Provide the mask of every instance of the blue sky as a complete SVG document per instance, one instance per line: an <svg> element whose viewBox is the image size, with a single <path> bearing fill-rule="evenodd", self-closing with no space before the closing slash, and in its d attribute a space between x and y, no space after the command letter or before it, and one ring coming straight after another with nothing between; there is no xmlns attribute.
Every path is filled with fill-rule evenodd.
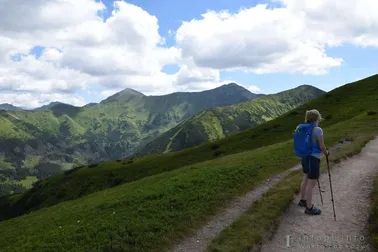
<svg viewBox="0 0 378 252"><path fill-rule="evenodd" d="M329 91L341 85L361 79L377 73L378 67L378 49L369 47L367 48L360 47L360 48L350 45L344 45L339 47L327 49L327 54L334 57L342 57L344 61L341 67L330 69L328 74L318 76L298 74L261 74L245 73L240 71L236 72L221 72L221 79L227 80L232 78L236 82L253 84L259 87L263 93L275 93L304 84L308 84L316 86L326 91ZM174 38L168 34L168 30L177 30L183 21L188 21L201 18L201 14L205 13L208 9L216 11L227 10L231 12L237 12L242 8L250 8L262 3L266 3L273 7L280 5L269 1L243 0L195 0L187 1L165 0L158 1L152 0L130 0L129 2L141 7L152 15L156 16L159 20L160 34L165 37L167 41L167 45L174 45ZM179 68L170 66L163 69L168 73L172 73ZM105 0L102 2L112 11L112 1Z"/></svg>
<svg viewBox="0 0 378 252"><path fill-rule="evenodd" d="M155 59L149 55L143 55L145 62L140 63L142 68L137 74L130 74L126 71L113 77L111 69L105 69L106 74L101 76L99 68L113 67L114 61L121 68L133 67L134 61L123 63L127 58L116 58L118 54L107 54L101 46L96 47L96 28L89 27L87 32L73 28L95 18L82 9L93 0L70 1L72 10L65 13L78 12L72 15L56 13L48 21L44 16L38 17L36 13L46 6L38 1L39 6L31 4L29 8L24 7L31 13L24 13L25 20L8 18L17 16L18 7L9 6L9 11L15 11L14 15L0 16L0 23L7 23L10 27L0 26L0 32L15 29L9 36L15 44L24 42L25 34L33 38L26 43L34 45L29 52L34 55L37 61L27 63L23 62L26 52L14 53L9 57L16 63L21 63L3 71L13 73L15 81L8 93L0 94L0 102L13 102L27 106L35 106L57 100L69 103L98 102L104 98L104 93L109 95L124 88L132 88L148 94L148 90L161 94L177 91L210 89L222 82L232 81L247 87L254 85L260 89L260 93L271 94L306 84L328 91L345 84L376 74L378 69L378 30L374 26L378 21L372 7L367 8L362 16L349 7L359 0L350 0L350 6L346 4L338 6L322 0L317 1L323 3L320 9L306 8L315 2L311 0L195 0L187 1L165 0L130 0L125 2L138 6L149 14L144 14L135 9L124 9L118 15L116 31L109 25L105 28L112 38L119 36L121 41L130 39L121 34L125 31L133 33L139 17L142 27L147 27L147 33L157 32L150 15L156 16L159 28L158 32L165 40L165 44L159 47L180 49L192 58L194 63L184 63L188 68L183 73L180 80L169 77L183 70L176 61L164 65L147 65ZM230 30L223 30L218 26L208 26L212 19L201 16L209 11L215 11L218 19L221 11L227 11L233 16L222 23ZM49 57L61 53L66 57L58 64L61 68L49 65L42 58L47 44L56 49ZM248 45L243 49L242 54L230 54L233 58L227 63L217 64L217 61L229 61L224 52L233 45L227 39L239 40ZM273 30L282 22L287 24L282 27L284 31L302 20L306 24L282 35L288 36L281 40L280 30ZM112 16L113 0L101 0L107 9L98 13L105 20ZM35 21L30 28L46 25L46 34L31 30L20 31L19 27L26 27L31 17ZM107 37L100 44L114 48L114 52L120 49L119 44L115 44ZM146 71L156 71L157 67L170 76L161 77L158 73L145 78ZM69 31L66 41L53 40L64 29ZM213 49L210 42L206 45L207 33L211 33L212 43L223 44L223 47ZM182 30L183 44L179 45L176 41L175 31ZM45 92L43 98L40 94L38 102L30 103L28 97L38 97L36 92ZM247 72L229 69L241 65L251 71ZM302 73L308 67L313 72L325 70L324 74ZM295 19L304 11L311 20ZM277 18L277 23L264 20L264 15L272 15L272 19ZM282 10L286 11L284 15L270 13L270 10ZM122 15L132 15L134 11L138 12L129 20L122 19ZM269 8L256 11L259 4L267 4ZM256 74L256 68L270 71L270 73ZM79 52L85 42L89 51ZM86 83L92 83L87 90L80 90ZM251 24L252 28L244 27L237 33L238 27ZM239 19L235 26L229 26L233 19ZM261 32L259 25L271 25ZM145 32L143 39L155 39ZM251 55L252 57L238 60L238 56ZM202 51L202 47L206 47L204 56L195 52ZM339 57L344 61L338 66L335 62ZM340 15L328 15L336 12L342 13L347 19ZM315 22L319 27L306 27ZM329 47L335 41L339 42L338 46ZM293 68L301 69L294 73L289 73ZM305 47L300 50L295 49L296 45ZM204 24L208 32L200 30ZM51 0L60 8L59 1ZM19 94L30 94L21 99ZM375 0L366 0L373 6ZM91 57L97 54L107 58ZM188 26L184 28L183 21L188 22ZM202 69L209 67L216 72ZM263 36L275 32L275 36ZM65 21L72 18L72 24ZM311 46L311 39L317 39ZM39 58L45 63L39 65ZM187 58L182 54L180 60ZM216 77L219 70L220 80ZM138 30L133 36L139 36ZM225 64L228 71L222 69ZM72 72L63 72L70 68ZM303 29L297 34L296 29ZM84 39L76 42L75 38ZM289 62L288 66L281 62ZM84 18L79 18L84 15L89 15ZM49 23L53 23L49 29Z"/></svg>

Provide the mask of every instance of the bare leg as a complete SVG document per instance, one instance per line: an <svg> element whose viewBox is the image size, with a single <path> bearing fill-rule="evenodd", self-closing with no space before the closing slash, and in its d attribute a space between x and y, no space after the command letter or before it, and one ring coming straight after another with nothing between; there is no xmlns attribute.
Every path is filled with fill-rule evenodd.
<svg viewBox="0 0 378 252"><path fill-rule="evenodd" d="M313 188L315 187L317 180L315 179L308 179L307 184L306 194L307 202L307 208L309 208L309 210L312 206L312 200Z"/></svg>
<svg viewBox="0 0 378 252"><path fill-rule="evenodd" d="M307 174L305 174L302 181L301 188L301 200L306 200L306 190L308 182L308 179Z"/></svg>

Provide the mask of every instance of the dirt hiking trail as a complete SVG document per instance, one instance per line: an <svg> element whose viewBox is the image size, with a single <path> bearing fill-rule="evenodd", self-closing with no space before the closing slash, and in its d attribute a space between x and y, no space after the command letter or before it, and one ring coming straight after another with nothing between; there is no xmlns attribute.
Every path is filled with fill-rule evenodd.
<svg viewBox="0 0 378 252"><path fill-rule="evenodd" d="M297 195L286 212L282 215L279 228L273 237L271 241L267 241L261 248L261 252L272 252L278 251L282 252L319 251L377 251L369 245L369 236L367 227L370 208L370 194L372 190L374 177L378 174L378 138L375 139L371 141L362 149L361 153L336 165L332 165L331 170L331 176L336 216L336 221L334 220L329 180L328 173L322 174L319 180L323 191L322 195L324 204L322 207L318 187L317 185L315 186L313 200L314 205L322 210L321 215L315 216L311 216L304 214L304 208L296 205L301 196Z"/></svg>
<svg viewBox="0 0 378 252"><path fill-rule="evenodd" d="M204 226L197 230L195 235L187 238L176 243L172 251L175 252L201 252L205 251L217 234L221 232L225 228L230 225L239 217L257 200L273 186L292 171L302 169L301 163L291 168L266 180L266 182L252 190L246 194L233 200L227 208L215 216ZM351 143L349 141L345 141L330 148L331 153L339 150L342 145Z"/></svg>

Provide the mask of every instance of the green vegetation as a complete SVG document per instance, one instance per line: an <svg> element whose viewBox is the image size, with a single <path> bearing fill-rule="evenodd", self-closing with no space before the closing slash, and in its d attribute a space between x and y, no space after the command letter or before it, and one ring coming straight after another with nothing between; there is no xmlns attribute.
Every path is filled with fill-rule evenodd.
<svg viewBox="0 0 378 252"><path fill-rule="evenodd" d="M378 75L337 89L289 112L284 115L246 131L217 141L174 153L169 153L164 155L102 163L75 169L39 182L25 194L5 197L0 201L1 216L10 216L12 212L21 215L25 209L46 207L22 216L0 222L0 249L7 250L16 247L18 251L105 251L167 251L174 241L190 234L231 201L234 196L241 195L250 190L272 175L286 170L299 162L293 154L291 137L296 125L303 120L305 109L318 108L327 119L321 124L325 132L327 146L331 146L344 139L352 139L355 145L345 145L343 149L344 153L337 156L355 154L367 139L378 132L378 115L366 113L377 107L378 99ZM270 191L257 206L259 210L255 215L264 214L261 218L250 217L262 226L252 238L257 244L260 239L258 234L273 223L283 205L272 209L272 213L263 212L275 197L282 196ZM282 203L288 202L288 195L292 194L297 182L294 175L292 183L278 185L285 185ZM220 243L229 246L236 243L231 240ZM244 225L239 222L232 227L242 229ZM241 234L240 242L246 240L245 234ZM76 196L76 200L67 200ZM113 184L109 183L112 176Z"/></svg>
<svg viewBox="0 0 378 252"><path fill-rule="evenodd" d="M346 85L313 100L275 119L235 135L220 140L177 152L150 156L134 160L130 163L127 159L120 162L103 162L94 167L82 167L39 182L33 189L26 192L16 200L9 200L5 198L0 201L0 216L6 219L30 211L53 205L63 201L77 199L85 195L122 184L127 183L192 164L215 159L232 154L255 149L291 139L293 129L303 120L306 109L318 108L326 119L321 125L327 128L338 123L348 123L348 127L338 127L334 134L327 134L327 140L328 144L336 142L342 138L351 137L362 133L378 126L377 115L368 116L366 111L371 111L371 108L377 107L378 99L378 75L354 83Z"/></svg>
<svg viewBox="0 0 378 252"><path fill-rule="evenodd" d="M28 176L24 179L20 181L22 182L19 182L23 185L22 186L28 189L31 188L34 182L38 181L37 177L33 176Z"/></svg>
<svg viewBox="0 0 378 252"><path fill-rule="evenodd" d="M4 161L4 159L0 158L0 170L13 170L15 169L11 163Z"/></svg>
<svg viewBox="0 0 378 252"><path fill-rule="evenodd" d="M323 94L323 91L308 85L305 85L273 95L266 95L250 101L234 105L209 109L196 115L163 134L136 152L135 155L140 156L151 154L164 153L172 151L176 151L184 149L223 138L271 120L311 100Z"/></svg>
<svg viewBox="0 0 378 252"><path fill-rule="evenodd" d="M208 252L246 251L262 244L262 243L270 233L278 228L280 218L283 211L288 207L292 200L294 194L299 193L300 184L304 174L300 170L291 172L290 174L275 185L257 201L251 205L249 209L232 224L219 233L207 249ZM351 156L359 153L369 140L373 140L371 136L362 135L354 139L352 144L345 145L337 152L332 152L330 158L330 162L338 162L347 156ZM325 160L323 156L322 161L321 172L323 173L327 171Z"/></svg>
<svg viewBox="0 0 378 252"><path fill-rule="evenodd" d="M28 155L24 161L23 167L26 168L30 169L35 167L41 162L39 161L43 158L41 156L33 155L29 155L29 157Z"/></svg>
<svg viewBox="0 0 378 252"><path fill-rule="evenodd" d="M61 103L54 103L32 111L16 110L0 110L0 153L4 153L4 157L17 169L10 179L20 181L29 176L36 176L41 179L60 173L69 167L106 160L118 159L129 155L141 144L151 140L160 134L175 126L183 120L205 109L220 106L235 104L253 99L259 96L251 93L247 90L235 84L229 84L212 90L195 93L178 93L162 96L146 96L133 90L127 89L112 96L98 104L92 104L91 106L77 107ZM42 157L35 165L36 156ZM10 174L1 173L6 177Z"/></svg>
<svg viewBox="0 0 378 252"><path fill-rule="evenodd" d="M5 104L0 104L0 110L22 110L21 108L14 106L10 104L4 103Z"/></svg>
<svg viewBox="0 0 378 252"><path fill-rule="evenodd" d="M0 222L0 244L4 244L4 250L14 245L21 251L27 251L31 249L41 251L64 249L68 250L115 250L148 251L152 250L165 251L175 239L181 238L189 234L191 229L199 226L207 220L234 197L250 190L272 175L292 167L299 160L291 153L292 140L241 153L180 168L173 171L149 177L113 188L94 193L73 201L64 202L52 207L39 210L30 214L6 221ZM368 135L362 135L362 140L355 134L361 130L372 130L376 125L367 123L367 115L352 118L347 123L353 128L355 146L349 147L345 145L347 153L355 154L356 146L362 146ZM337 126L324 128L328 135L327 143L334 144L345 135L339 131ZM280 205L270 211L265 212L263 219L258 218L258 224L262 224L270 218L267 224L271 224L273 219L284 206ZM292 176L293 182L287 183L282 191L286 196L279 201L288 203L288 195L292 196L292 190L297 186L298 178ZM257 205L260 213L275 199L271 197L283 196L273 192L265 196L270 200L263 200ZM257 243L259 239L257 234L253 237ZM23 234L16 233L22 229ZM343 158L340 153L337 158ZM370 117L373 121L378 119ZM43 233L37 231L44 229Z"/></svg>
<svg viewBox="0 0 378 252"><path fill-rule="evenodd" d="M270 176L291 167L298 162L297 158L291 154L290 146L293 144L289 141L251 151L236 154L211 161L207 161L150 177L82 197L81 199L62 203L15 219L11 219L0 223L0 244L6 249L11 246L17 247L19 251L26 251L31 249L39 251L56 250L63 247L68 250L108 250L116 248L126 250L132 247L134 251L144 251L166 246L175 238L181 237L187 233L190 227L195 227L204 221L220 207L234 196L244 193L259 184ZM22 235L14 233L22 227L18 225L24 226ZM34 235L34 239L28 239L29 235ZM44 229L43 233L37 231Z"/></svg>

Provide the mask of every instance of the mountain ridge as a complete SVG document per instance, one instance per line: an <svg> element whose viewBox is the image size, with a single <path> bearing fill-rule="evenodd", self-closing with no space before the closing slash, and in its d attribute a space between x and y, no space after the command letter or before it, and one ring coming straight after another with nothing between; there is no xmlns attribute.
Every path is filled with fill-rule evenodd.
<svg viewBox="0 0 378 252"><path fill-rule="evenodd" d="M207 108L240 103L253 98L253 94L244 88L231 86L225 89L210 90L204 93L185 93L162 96L146 96L134 90L127 89L117 93L101 103L81 107L58 102L51 103L45 108L29 111L5 111L0 113L0 172L0 176L4 177L6 182L0 183L0 191L11 193L23 191L19 183L26 183L27 179L43 179L47 177L81 165L103 161L117 159L130 154L140 145L151 140L175 126L183 120L192 116Z"/></svg>
<svg viewBox="0 0 378 252"><path fill-rule="evenodd" d="M20 107L18 107L8 103L3 103L1 104L0 105L0 109L5 110L22 110L22 108Z"/></svg>
<svg viewBox="0 0 378 252"><path fill-rule="evenodd" d="M274 94L261 96L255 99L234 105L212 108L205 110L198 114L182 122L176 126L147 144L140 146L132 156L140 157L146 155L164 153L172 151L177 151L223 138L247 129L272 119L300 105L325 93L323 90L310 85L300 85L300 86Z"/></svg>
<svg viewBox="0 0 378 252"><path fill-rule="evenodd" d="M166 94L158 95L146 95L139 91L135 89L130 88L126 88L109 96L106 98L98 102L91 102L85 105L81 106L75 106L75 105L58 101L51 102L35 108L26 108L15 106L9 103L0 104L0 110L4 106L14 107L14 109L23 110L35 110L48 109L58 104L64 104L73 106L78 107L85 107L98 104L107 100L110 98L125 95L132 95L150 97L163 97L178 94L192 94L194 95L202 93L208 93L213 91L222 90L233 88L237 88L240 90L248 91L254 95L258 95L261 96L265 94L256 94L251 92L247 89L240 85L234 82L229 82L231 83L224 84L218 87L211 89L199 91L189 92L182 91L174 92Z"/></svg>
<svg viewBox="0 0 378 252"><path fill-rule="evenodd" d="M236 197L258 186L268 178L298 164L298 159L292 151L292 133L298 123L302 122L306 111L313 108L318 109L326 120L321 124L327 133L327 145L332 146L347 139L353 143L348 153L353 154L355 145L360 144L361 136L365 138L377 132L378 75L376 75L328 92L272 120L240 133L216 141L173 153L132 159L107 162L81 167L68 171L61 175L37 182L34 188L21 195L0 198L0 218L16 218L2 222L1 244L7 249L16 246L26 251L31 248L44 249L56 248L89 250L94 243L103 250L108 250L116 246L125 249L133 246L141 250L151 250L167 251L178 238L177 233L183 234L200 226L227 203ZM277 208L277 217L263 212L256 214L270 219L278 217L282 209ZM338 161L343 157L344 153L337 153L334 161ZM271 195L275 199L280 196L275 190ZM291 190L285 192L291 193L293 184L286 186ZM280 203L287 205L286 196ZM34 213L17 218L29 211ZM270 208L262 208L258 211L263 211ZM127 245L123 237L127 237Z"/></svg>

